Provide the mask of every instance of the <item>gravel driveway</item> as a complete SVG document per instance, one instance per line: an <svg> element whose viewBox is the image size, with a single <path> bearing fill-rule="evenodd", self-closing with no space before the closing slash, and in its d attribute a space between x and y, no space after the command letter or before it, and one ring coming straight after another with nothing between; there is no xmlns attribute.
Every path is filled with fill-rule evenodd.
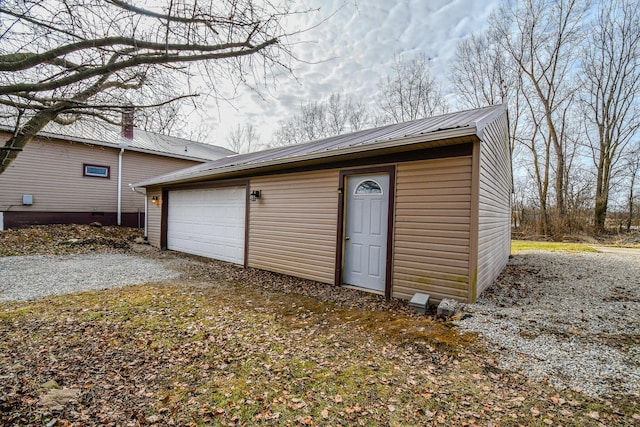
<svg viewBox="0 0 640 427"><path fill-rule="evenodd" d="M612 250L605 249L606 253L578 253L531 252L515 255L496 283L482 295L478 303L464 307L472 316L461 321L459 325L463 330L479 332L484 337L495 354L501 368L523 373L535 380L547 381L556 387L573 389L591 396L604 396L617 393L640 396L640 249Z"/></svg>
<svg viewBox="0 0 640 427"><path fill-rule="evenodd" d="M76 255L54 256L47 255L0 257L0 302L30 300L55 295L90 290L97 290L129 285L154 282L177 277L180 273L168 268L164 262L135 255L115 254L92 254L88 255Z"/></svg>

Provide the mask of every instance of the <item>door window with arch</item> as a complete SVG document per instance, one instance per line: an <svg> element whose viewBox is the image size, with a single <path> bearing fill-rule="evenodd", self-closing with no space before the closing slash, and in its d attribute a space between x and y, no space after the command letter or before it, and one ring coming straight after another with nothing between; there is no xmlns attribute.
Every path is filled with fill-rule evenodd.
<svg viewBox="0 0 640 427"><path fill-rule="evenodd" d="M354 192L355 195L382 194L383 192L381 186L376 181L368 179L363 181L359 183Z"/></svg>

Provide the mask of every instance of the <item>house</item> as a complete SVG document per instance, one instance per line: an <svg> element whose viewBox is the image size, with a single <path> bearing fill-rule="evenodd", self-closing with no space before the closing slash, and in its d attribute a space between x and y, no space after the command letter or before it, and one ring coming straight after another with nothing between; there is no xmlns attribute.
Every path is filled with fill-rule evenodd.
<svg viewBox="0 0 640 427"><path fill-rule="evenodd" d="M149 211L148 236L152 245L335 285L347 285L397 298L409 299L417 293L429 294L434 302L446 298L472 302L494 280L507 263L510 251L510 200L512 180L506 107L492 106L371 129L302 144L224 158L136 183L135 188L146 188L148 198L154 202Z"/></svg>
<svg viewBox="0 0 640 427"><path fill-rule="evenodd" d="M36 224L100 222L105 225L143 226L146 200L144 194L133 192L128 184L233 154L230 150L220 147L134 129L132 124L127 124L122 128L110 124L82 121L66 126L51 123L31 141L5 171L0 176L0 229ZM6 126L0 126L0 141L5 142L13 129Z"/></svg>

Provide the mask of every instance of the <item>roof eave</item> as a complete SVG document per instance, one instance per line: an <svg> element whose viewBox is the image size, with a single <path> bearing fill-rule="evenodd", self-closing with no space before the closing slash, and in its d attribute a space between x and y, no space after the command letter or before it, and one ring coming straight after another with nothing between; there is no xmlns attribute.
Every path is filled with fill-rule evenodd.
<svg viewBox="0 0 640 427"><path fill-rule="evenodd" d="M193 161L206 162L214 160L214 159L195 156L184 155L158 151L127 145L125 140L124 142L119 144L103 141L79 137L56 134L51 132L41 131L35 136L43 138L55 139L63 141L68 141L111 148L118 149L126 148L124 150L167 157ZM2 126L0 130L11 132L6 127ZM222 154L221 157L225 157Z"/></svg>
<svg viewBox="0 0 640 427"><path fill-rule="evenodd" d="M189 173L167 179L160 177L133 184L134 187L146 187L164 184L175 184L200 178L211 177L228 173L246 171L274 166L290 164L319 159L325 157L335 157L358 153L370 152L393 148L400 148L419 143L425 143L471 136L477 136L477 128L472 126L448 129L407 137L397 138L364 145L357 145L329 151L316 152L298 156L270 160L254 163L235 165L218 169L211 169Z"/></svg>

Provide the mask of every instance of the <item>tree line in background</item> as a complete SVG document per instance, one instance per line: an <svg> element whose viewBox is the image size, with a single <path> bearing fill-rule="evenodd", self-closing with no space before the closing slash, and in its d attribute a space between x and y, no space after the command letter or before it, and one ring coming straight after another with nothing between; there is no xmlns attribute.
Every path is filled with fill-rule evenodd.
<svg viewBox="0 0 640 427"><path fill-rule="evenodd" d="M492 14L486 31L470 35L459 43L449 75L449 88L443 87L432 76L428 61L424 55L407 62L396 58L391 75L379 81L374 110L348 95L331 94L326 101L310 100L302 105L298 113L282 121L269 146L289 145L358 130L362 128L406 121L448 112L446 92L452 93L460 108L475 108L507 102L510 116L510 140L514 170L513 227L527 234L561 237L566 234L601 233L608 228L628 229L639 225L638 196L633 190L640 180L640 13L635 1L543 0L507 0Z"/></svg>

